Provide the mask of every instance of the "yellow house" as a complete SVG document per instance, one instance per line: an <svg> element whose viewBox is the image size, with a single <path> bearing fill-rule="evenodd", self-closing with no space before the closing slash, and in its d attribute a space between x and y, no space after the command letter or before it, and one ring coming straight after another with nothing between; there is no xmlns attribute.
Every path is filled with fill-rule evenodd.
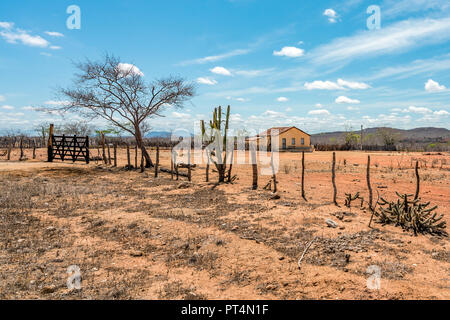
<svg viewBox="0 0 450 320"><path fill-rule="evenodd" d="M273 127L262 133L258 135L258 139L268 139L270 144L270 140L273 134L278 137L279 141L278 140L280 150L290 150L309 151L313 151L311 144L311 139L310 135L303 131L295 127Z"/></svg>

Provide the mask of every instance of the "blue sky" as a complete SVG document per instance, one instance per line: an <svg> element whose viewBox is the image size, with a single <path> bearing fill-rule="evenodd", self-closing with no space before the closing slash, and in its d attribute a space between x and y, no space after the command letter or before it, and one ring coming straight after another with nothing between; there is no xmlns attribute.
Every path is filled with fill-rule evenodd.
<svg viewBox="0 0 450 320"><path fill-rule="evenodd" d="M107 1L35 1L31 0L15 1L0 1L0 129L19 128L26 130L43 121L60 122L60 117L32 110L37 106L58 102L55 92L56 87L70 85L75 70L72 63L87 58L97 60L107 52L121 57L122 61L137 66L148 81L169 75L179 75L197 84L197 96L182 110L166 110L164 118L151 119L150 124L155 131L181 127L192 131L196 120L209 119L212 107L231 104L235 127L258 130L273 126L296 126L310 133L365 127L388 126L407 128L430 126L450 128L450 1L439 0L321 1L218 0L190 1L116 0ZM65 11L72 4L81 8L81 29L68 30L66 21L70 15ZM381 29L369 30L366 21L371 15L365 12L371 4L380 7ZM78 119L78 115L70 115L68 119Z"/></svg>

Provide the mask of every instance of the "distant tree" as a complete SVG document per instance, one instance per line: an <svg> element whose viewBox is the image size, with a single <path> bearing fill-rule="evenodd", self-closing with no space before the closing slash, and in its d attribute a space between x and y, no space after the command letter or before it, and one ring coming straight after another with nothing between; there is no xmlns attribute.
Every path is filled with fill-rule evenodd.
<svg viewBox="0 0 450 320"><path fill-rule="evenodd" d="M79 121L77 122L68 122L63 124L59 127L57 131L63 134L67 135L86 136L90 136L93 132L93 127L87 122L83 121Z"/></svg>
<svg viewBox="0 0 450 320"><path fill-rule="evenodd" d="M351 128L347 128L345 133L344 134L344 138L346 149L353 149L359 144L361 136L353 131Z"/></svg>
<svg viewBox="0 0 450 320"><path fill-rule="evenodd" d="M397 142L399 140L399 136L393 129L389 128L380 128L377 130L377 134L381 139L384 145L387 150L394 150Z"/></svg>
<svg viewBox="0 0 450 320"><path fill-rule="evenodd" d="M100 118L105 120L113 126L131 134L144 155L146 168L153 165L149 154L145 148L143 141L143 127L149 118L157 116L162 116L161 113L166 107L181 108L187 100L194 96L195 91L194 84L186 83L182 78L170 77L147 83L143 80L143 75L136 67L126 64L122 64L120 59L113 56L106 55L103 61L95 62L89 60L75 65L81 71L75 75L75 81L72 88L58 90L61 98L68 102L49 110L68 112L75 112L89 119Z"/></svg>

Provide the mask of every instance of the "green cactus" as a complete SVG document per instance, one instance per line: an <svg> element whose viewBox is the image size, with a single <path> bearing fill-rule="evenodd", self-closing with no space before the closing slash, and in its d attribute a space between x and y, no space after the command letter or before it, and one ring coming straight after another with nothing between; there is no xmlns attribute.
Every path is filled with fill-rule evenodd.
<svg viewBox="0 0 450 320"><path fill-rule="evenodd" d="M400 226L405 230L413 230L415 235L419 233L427 233L447 236L446 227L446 222L442 221L443 215L437 216L436 212L432 213L439 207L436 206L429 208L430 202L420 203L420 198L414 198L410 200L413 196L412 194L400 194L396 192L398 197L397 201L387 201L382 197L378 202L380 208L375 213L375 214L383 224L395 224L396 226Z"/></svg>
<svg viewBox="0 0 450 320"><path fill-rule="evenodd" d="M223 146L222 152L214 152L208 153L208 157L215 165L219 175L219 183L225 182L225 177L227 170L227 156L228 152L227 147L227 137L229 128L230 106L227 107L227 111L225 117L225 122L224 127L222 126L223 122L222 117L222 107L220 106L214 109L213 113L213 117L210 121L210 125L211 133L208 137L206 134L206 130L205 123L202 119L201 124L201 128L202 136L204 137L203 142L208 145L215 142L218 143L218 146ZM231 170L228 170L228 174L231 175ZM216 141L217 138L220 141Z"/></svg>

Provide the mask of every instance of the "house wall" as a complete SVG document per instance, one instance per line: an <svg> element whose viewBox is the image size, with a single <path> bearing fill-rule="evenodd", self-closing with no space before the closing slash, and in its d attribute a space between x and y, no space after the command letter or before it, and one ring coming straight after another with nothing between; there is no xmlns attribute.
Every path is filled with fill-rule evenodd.
<svg viewBox="0 0 450 320"><path fill-rule="evenodd" d="M279 148L282 149L283 145L283 139L286 139L286 148L288 149L293 148L310 147L311 143L310 138L310 136L303 132L295 128L293 128L283 133L279 136ZM304 139L304 143L302 146L301 141L302 137ZM292 139L295 138L295 144L292 144Z"/></svg>

